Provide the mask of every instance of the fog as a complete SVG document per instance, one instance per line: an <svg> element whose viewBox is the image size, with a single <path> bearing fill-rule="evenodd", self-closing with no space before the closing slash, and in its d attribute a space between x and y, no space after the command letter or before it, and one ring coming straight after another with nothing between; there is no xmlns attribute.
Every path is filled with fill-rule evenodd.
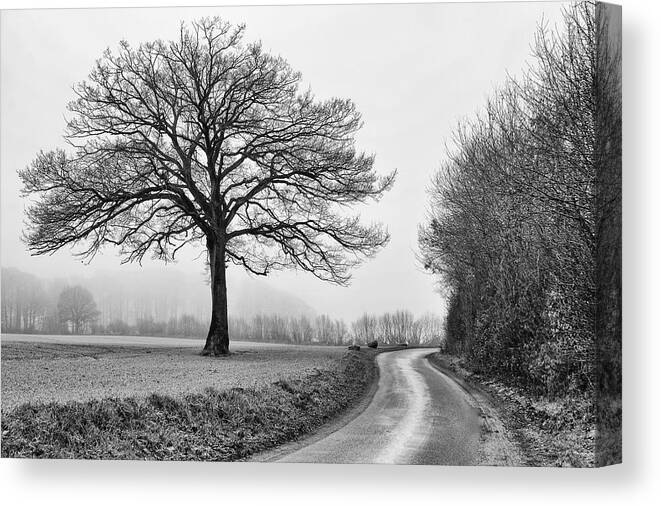
<svg viewBox="0 0 661 507"><path fill-rule="evenodd" d="M363 115L364 126L357 138L358 148L377 155L375 167L382 174L398 169L396 185L380 202L360 208L365 222L382 221L391 233L391 241L378 255L355 270L350 287L339 287L317 280L312 274L293 271L279 272L265 279L247 275L234 266L229 270L229 313L247 316L257 312L327 314L335 318L353 320L365 312L378 313L403 309L418 315L428 312L443 314L443 299L432 276L424 271L416 259L418 225L424 220L428 198L426 192L432 174L440 166L453 128L459 119L480 109L489 90L506 79L507 71L518 73L525 65L536 26L543 16L551 26L558 20L562 3L512 3L480 4L390 5L124 9L5 11L1 19L1 208L1 263L44 278L86 282L102 306L102 292L131 291L136 298L167 294L182 311L202 316L207 313L210 303L200 248L184 248L177 263L166 265L146 259L142 266L121 264L114 250L107 249L86 265L66 250L47 257L31 257L20 239L25 205L16 171L27 166L39 150L66 146L62 138L67 102L72 98L71 85L84 79L106 46L114 48L122 38L132 43L175 36L181 22L217 14L231 21L247 23L246 41L261 39L265 48L286 58L320 99L333 96L352 98Z"/></svg>

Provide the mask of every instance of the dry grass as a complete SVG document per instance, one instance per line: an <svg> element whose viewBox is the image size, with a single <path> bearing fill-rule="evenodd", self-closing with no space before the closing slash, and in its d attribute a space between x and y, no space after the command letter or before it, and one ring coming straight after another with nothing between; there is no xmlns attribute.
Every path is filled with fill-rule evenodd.
<svg viewBox="0 0 661 507"><path fill-rule="evenodd" d="M218 358L201 357L198 353L202 346L176 347L155 347L2 341L2 412L14 409L23 403L36 403L82 401L112 397L145 397L155 393L171 396L202 392L209 387L219 390L235 388L258 388L279 380L298 377L320 370L335 370L346 349L342 347L302 346L237 343L233 349L235 353L228 357Z"/></svg>

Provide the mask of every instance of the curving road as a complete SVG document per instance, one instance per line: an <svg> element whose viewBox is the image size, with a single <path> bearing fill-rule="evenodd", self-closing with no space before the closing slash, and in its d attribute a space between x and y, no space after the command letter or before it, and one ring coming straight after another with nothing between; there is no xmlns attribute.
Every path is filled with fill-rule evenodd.
<svg viewBox="0 0 661 507"><path fill-rule="evenodd" d="M343 427L324 438L280 458L282 462L352 463L469 465L477 464L479 456L481 421L479 410L472 405L469 397L458 385L431 365L426 358L430 353L430 349L411 349L384 353L376 357L380 373L378 388L372 400L362 413Z"/></svg>

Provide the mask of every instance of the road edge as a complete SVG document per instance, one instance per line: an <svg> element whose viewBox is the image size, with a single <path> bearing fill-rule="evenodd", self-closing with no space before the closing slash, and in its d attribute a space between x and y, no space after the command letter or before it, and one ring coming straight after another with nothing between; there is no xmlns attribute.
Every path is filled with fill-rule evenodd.
<svg viewBox="0 0 661 507"><path fill-rule="evenodd" d="M525 466L525 461L517 440L512 432L504 422L504 418L498 410L497 403L490 394L480 387L467 381L449 366L437 352L433 352L425 357L432 367L455 383L466 393L469 400L479 412L482 419L480 461L477 465L484 466L495 466L518 467Z"/></svg>
<svg viewBox="0 0 661 507"><path fill-rule="evenodd" d="M371 402L378 388L380 376L380 372L376 360L377 355L391 350L381 349L363 359L368 363L370 377L368 389L354 402L330 420L312 432L278 446L278 447L254 454L241 461L262 463L287 462L283 458L305 447L313 444L323 439L341 429L361 414Z"/></svg>

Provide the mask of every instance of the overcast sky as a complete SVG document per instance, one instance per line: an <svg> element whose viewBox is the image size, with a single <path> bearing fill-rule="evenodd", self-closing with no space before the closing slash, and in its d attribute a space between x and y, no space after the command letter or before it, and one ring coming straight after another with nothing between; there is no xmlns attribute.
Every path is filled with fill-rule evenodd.
<svg viewBox="0 0 661 507"><path fill-rule="evenodd" d="M416 261L418 225L424 220L428 202L426 191L432 175L445 157L445 145L458 121L479 111L493 88L504 81L508 72L517 75L524 67L536 27L543 18L552 25L559 21L562 4L553 2L507 3L190 8L3 11L1 22L1 233L0 259L4 267L14 267L43 276L86 275L102 269L136 269L123 266L110 249L86 266L66 252L43 258L30 257L20 239L24 207L16 171L26 166L39 150L65 146L62 139L67 102L72 98L71 85L84 79L105 47L115 48L122 38L135 45L142 41L175 38L180 22L214 14L247 25L246 40L262 40L265 48L286 58L320 99L335 96L353 99L363 116L364 126L357 139L359 148L376 155L375 169L382 174L398 169L396 186L379 203L360 210L366 221L379 220L386 224L392 236L390 245L356 271L350 288L321 283L307 273L283 272L271 276L267 283L300 296L318 312L351 319L366 311L376 313L404 308L419 314L428 311L439 312L442 304L433 279ZM176 269L200 278L201 265L190 251L174 266L161 269ZM240 276L233 275L234 283L240 283Z"/></svg>

